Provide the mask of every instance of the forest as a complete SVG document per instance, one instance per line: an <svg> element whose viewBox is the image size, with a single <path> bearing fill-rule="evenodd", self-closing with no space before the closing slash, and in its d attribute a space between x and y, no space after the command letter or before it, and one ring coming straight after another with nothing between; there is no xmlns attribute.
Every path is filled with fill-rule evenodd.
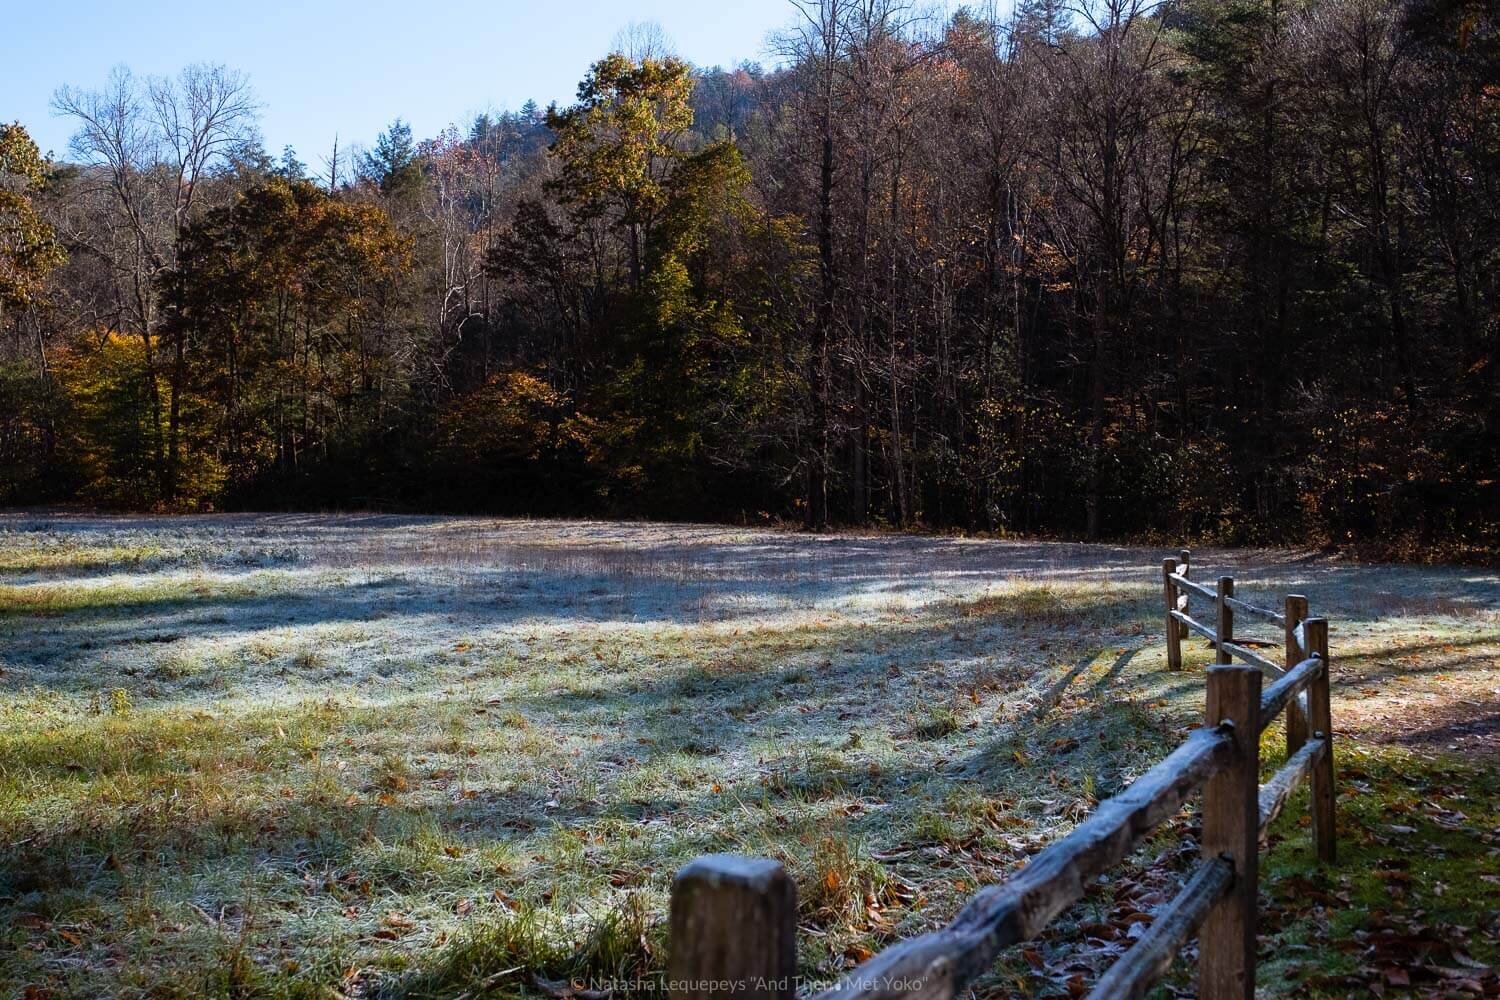
<svg viewBox="0 0 1500 1000"><path fill-rule="evenodd" d="M365 149L267 152L252 81L232 67L195 63L164 79L115 69L103 89L60 88L53 106L75 129L69 149L43 155L21 123L0 126L0 504L74 503L141 510L388 509L872 526L1047 536L1321 546L1387 557L1491 561L1500 556L1500 268L1500 12L1481 0L1025 0L1006 13L926 14L898 0L796 0L769 64L695 68L652 32L637 32L586 69L572 103L489 114L425 138L398 118Z"/></svg>

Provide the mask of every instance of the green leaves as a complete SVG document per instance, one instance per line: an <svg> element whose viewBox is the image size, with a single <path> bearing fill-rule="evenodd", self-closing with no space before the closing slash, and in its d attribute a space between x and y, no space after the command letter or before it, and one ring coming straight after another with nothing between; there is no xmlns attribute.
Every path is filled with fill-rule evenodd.
<svg viewBox="0 0 1500 1000"><path fill-rule="evenodd" d="M378 136L373 150L363 156L360 162L360 172L386 195L398 199L413 197L420 191L423 179L422 164L416 152L410 126L398 117L387 130Z"/></svg>
<svg viewBox="0 0 1500 1000"><path fill-rule="evenodd" d="M665 178L681 154L677 139L692 123L690 66L676 58L631 60L617 53L596 62L579 88L579 103L564 111L549 111L548 124L558 135L552 151L562 164L562 175L550 186L556 196L579 220L611 215L618 224L633 226L649 222L666 200Z"/></svg>

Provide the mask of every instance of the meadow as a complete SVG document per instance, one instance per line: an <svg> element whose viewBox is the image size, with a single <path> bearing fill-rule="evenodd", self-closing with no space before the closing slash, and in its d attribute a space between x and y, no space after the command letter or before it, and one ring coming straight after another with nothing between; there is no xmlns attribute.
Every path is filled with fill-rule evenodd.
<svg viewBox="0 0 1500 1000"><path fill-rule="evenodd" d="M945 922L977 887L1002 879L1165 754L1202 715L1206 643L1191 640L1182 672L1165 669L1159 550L1118 546L883 535L816 535L695 525L355 515L95 516L54 512L0 514L0 994L29 997L596 997L567 983L591 977L644 988L663 968L664 918L673 871L698 853L724 851L781 858L799 884L802 975L826 983L886 943ZM1365 995L1370 990L1480 996L1500 983L1500 573L1475 568L1362 565L1302 551L1200 550L1194 565L1237 576L1240 596L1269 603L1296 591L1332 622L1342 858L1319 870L1296 804L1271 829L1263 878L1263 996ZM983 996L1073 996L1147 925L1196 851L1188 809L1037 942L1008 954L976 989ZM1278 760L1278 729L1264 737L1268 769ZM1163 995L1191 988L1184 970Z"/></svg>

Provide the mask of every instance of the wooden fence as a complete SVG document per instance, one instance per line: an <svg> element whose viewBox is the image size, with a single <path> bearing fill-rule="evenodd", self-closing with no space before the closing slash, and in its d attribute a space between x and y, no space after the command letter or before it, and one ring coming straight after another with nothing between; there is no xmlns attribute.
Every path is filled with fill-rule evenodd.
<svg viewBox="0 0 1500 1000"><path fill-rule="evenodd" d="M1207 669L1206 722L1165 758L1005 882L979 891L947 927L887 947L812 1000L950 1000L994 964L1000 950L1033 937L1080 898L1097 876L1126 857L1153 829L1176 814L1202 788L1201 858L1179 894L1158 913L1148 931L1100 978L1090 1000L1142 997L1168 970L1184 943L1199 933L1199 995L1202 1000L1252 999L1255 977L1259 837L1303 779L1311 778L1310 808L1318 859L1330 863L1335 856L1334 790L1327 620L1309 617L1306 598L1288 595L1281 613L1235 598L1233 578L1221 577L1211 589L1192 579L1189 552L1162 565L1169 668L1182 669L1182 641L1192 632L1207 638L1216 651L1216 664ZM676 874L671 903L668 990L678 1000L725 997L788 1000L796 996L796 889L779 862L712 854L695 860ZM1287 712L1288 759L1265 785L1258 783L1260 734L1283 711ZM1235 634L1237 615L1284 627L1284 665L1277 665ZM1214 621L1212 628L1193 616L1193 600L1210 602Z"/></svg>

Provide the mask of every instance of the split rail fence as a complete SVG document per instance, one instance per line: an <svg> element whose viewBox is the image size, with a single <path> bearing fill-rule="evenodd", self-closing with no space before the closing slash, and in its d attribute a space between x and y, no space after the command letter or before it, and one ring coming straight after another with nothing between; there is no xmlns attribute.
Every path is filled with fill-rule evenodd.
<svg viewBox="0 0 1500 1000"><path fill-rule="evenodd" d="M1312 829L1319 861L1333 862L1335 854L1334 779L1327 619L1309 617L1306 597L1289 595L1279 613L1235 597L1233 578L1221 576L1211 588L1192 578L1190 552L1164 560L1162 575L1169 668L1182 669L1183 640L1195 633L1212 643L1217 662L1207 670L1206 719L1180 746L1008 880L978 892L947 927L887 947L812 1000L951 1000L991 967L1002 949L1032 938L1084 894L1089 883L1127 856L1152 830L1178 813L1201 787L1201 859L1176 897L1157 914L1149 929L1096 983L1089 1000L1142 997L1166 974L1184 944L1197 932L1201 1000L1253 1000L1255 979L1259 837L1303 780L1310 779ZM671 902L668 989L674 1000L717 998L790 1000L797 995L796 888L779 862L761 859L709 854L686 865L676 876ZM1285 710L1288 760L1264 786L1258 782L1260 734ZM1284 628L1284 662L1276 663L1234 632L1239 618L1257 619ZM1194 600L1208 602L1214 625L1194 616Z"/></svg>

